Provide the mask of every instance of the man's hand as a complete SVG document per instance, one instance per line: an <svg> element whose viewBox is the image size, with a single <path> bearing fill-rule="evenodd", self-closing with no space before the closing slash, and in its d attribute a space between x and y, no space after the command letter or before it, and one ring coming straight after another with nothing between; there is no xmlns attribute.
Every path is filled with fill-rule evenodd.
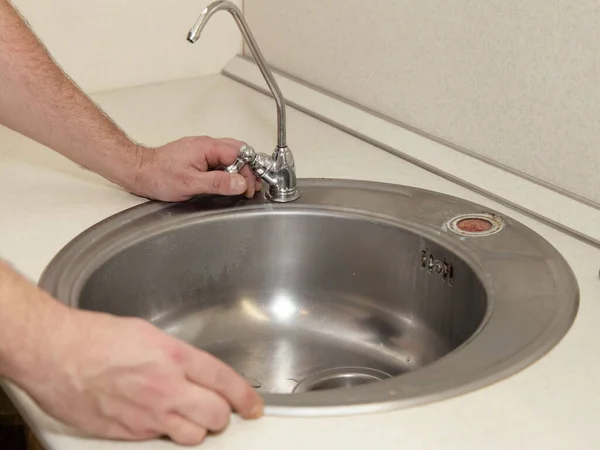
<svg viewBox="0 0 600 450"><path fill-rule="evenodd" d="M262 402L257 393L240 377L218 360L161 332L147 322L69 309L38 289L0 261L0 374L22 387L50 414L95 436L128 439L145 439L165 434L181 444L199 443L208 431L219 430L226 426L230 412L235 410L246 419L262 415ZM239 194L253 195L260 185L246 167L239 176L210 170L233 163L242 142L224 139L188 138L154 149L139 147L68 78L8 1L0 0L0 123L58 152L64 156L139 195L163 201L181 201L200 193Z"/></svg>
<svg viewBox="0 0 600 450"><path fill-rule="evenodd" d="M122 184L134 194L157 200L168 201L184 201L195 195L204 194L239 195L244 193L248 197L252 197L261 186L261 181L255 177L246 165L239 174L230 174L221 170L214 170L231 164L237 159L239 148L245 143L232 139L219 139L203 136L201 137L187 137L157 148L138 148L137 153L137 170L131 173L131 178Z"/></svg>
<svg viewBox="0 0 600 450"><path fill-rule="evenodd" d="M243 169L240 176L209 170L233 163L242 142L229 139L215 139L207 137L185 138L155 149L139 146L122 130L68 78L8 1L0 0L0 124L12 129L54 150L75 162L138 195L157 200L170 201L186 200L196 194L213 193L226 195L245 194L251 197L260 186L248 168Z"/></svg>
<svg viewBox="0 0 600 450"><path fill-rule="evenodd" d="M147 322L137 319L125 319L73 310L68 318L56 327L63 337L53 340L50 347L42 350L48 354L34 370L19 381L41 407L53 416L95 436L129 440L151 439L164 435L183 445L200 444L208 432L219 432L228 425L231 412L235 411L245 418L257 418L262 415L262 402L255 390L230 368L210 355L164 334Z"/></svg>
<svg viewBox="0 0 600 450"><path fill-rule="evenodd" d="M181 445L200 444L208 432L222 430L227 426L231 412L236 412L245 418L257 418L262 415L263 407L262 399L252 387L229 367L212 356L162 332L148 322L135 318L124 318L65 307L0 261L0 309L3 313L0 329L0 375L9 379L26 391L47 413L65 423L96 437L129 440L145 440L165 435Z"/></svg>

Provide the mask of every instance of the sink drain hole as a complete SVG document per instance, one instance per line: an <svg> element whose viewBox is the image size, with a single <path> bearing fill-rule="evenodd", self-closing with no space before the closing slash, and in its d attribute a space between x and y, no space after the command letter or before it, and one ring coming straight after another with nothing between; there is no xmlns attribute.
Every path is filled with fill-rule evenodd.
<svg viewBox="0 0 600 450"><path fill-rule="evenodd" d="M357 367L341 367L322 371L310 375L301 381L294 389L293 393L309 392L353 387L384 380L392 376L376 369Z"/></svg>

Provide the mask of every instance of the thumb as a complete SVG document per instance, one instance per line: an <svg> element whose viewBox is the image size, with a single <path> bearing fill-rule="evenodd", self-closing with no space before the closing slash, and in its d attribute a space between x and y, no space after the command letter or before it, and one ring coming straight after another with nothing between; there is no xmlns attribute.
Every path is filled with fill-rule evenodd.
<svg viewBox="0 0 600 450"><path fill-rule="evenodd" d="M198 177L198 193L230 195L236 195L243 194L247 189L246 179L241 174L230 174L226 172L218 170L201 173Z"/></svg>

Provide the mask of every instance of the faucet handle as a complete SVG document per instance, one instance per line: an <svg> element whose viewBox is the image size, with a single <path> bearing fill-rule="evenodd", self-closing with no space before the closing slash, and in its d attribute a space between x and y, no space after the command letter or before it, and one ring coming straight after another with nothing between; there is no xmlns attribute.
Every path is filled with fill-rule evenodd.
<svg viewBox="0 0 600 450"><path fill-rule="evenodd" d="M294 163L290 153L289 160L281 150L275 152L274 156L270 156L264 153L257 152L251 147L246 144L239 148L238 156L234 163L224 169L227 172L232 174L240 172L245 165L248 165L253 174L263 180L269 185L269 189L265 195L267 199L277 202L286 202L293 201L299 198L300 194L296 186L296 179L294 171L288 162Z"/></svg>
<svg viewBox="0 0 600 450"><path fill-rule="evenodd" d="M235 162L229 166L225 167L225 171L229 173L237 173L247 164L252 164L256 158L257 154L255 150L250 146L245 144L240 147L238 152L238 156Z"/></svg>

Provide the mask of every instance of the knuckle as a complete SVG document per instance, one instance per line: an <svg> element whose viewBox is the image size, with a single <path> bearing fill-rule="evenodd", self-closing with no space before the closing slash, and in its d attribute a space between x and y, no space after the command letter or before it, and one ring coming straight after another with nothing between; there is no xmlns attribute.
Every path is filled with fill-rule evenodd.
<svg viewBox="0 0 600 450"><path fill-rule="evenodd" d="M187 138L187 142L192 145L203 146L210 145L211 139L210 137L205 135L200 135L202 136L191 136Z"/></svg>
<svg viewBox="0 0 600 450"><path fill-rule="evenodd" d="M230 414L231 410L224 401L220 400L214 403L210 408L207 415L207 422L206 424L207 428L213 431L218 431L222 430L227 427L230 419Z"/></svg>
<svg viewBox="0 0 600 450"><path fill-rule="evenodd" d="M167 429L167 433L174 441L179 442L182 437L185 433L185 423L181 420L176 420L175 418L171 418L168 422L166 427Z"/></svg>
<svg viewBox="0 0 600 450"><path fill-rule="evenodd" d="M186 352L184 347L175 341L167 340L163 345L163 349L165 356L170 362L178 367L183 365L185 361L186 357Z"/></svg>
<svg viewBox="0 0 600 450"><path fill-rule="evenodd" d="M205 136L185 136L182 140L188 143L193 143L201 141L205 139L207 137Z"/></svg>
<svg viewBox="0 0 600 450"><path fill-rule="evenodd" d="M190 188L194 185L196 180L195 176L186 174L181 176L180 179L183 186L189 189Z"/></svg>
<svg viewBox="0 0 600 450"><path fill-rule="evenodd" d="M225 184L225 174L215 173L211 181L211 188L215 191L219 191Z"/></svg>
<svg viewBox="0 0 600 450"><path fill-rule="evenodd" d="M140 418L138 419L134 419L129 423L126 424L126 427L134 437L138 438L142 438L146 437L155 433L149 419L144 419Z"/></svg>
<svg viewBox="0 0 600 450"><path fill-rule="evenodd" d="M229 388L230 382L230 378L229 373L226 367L217 361L213 361L214 367L212 374L211 386L215 386L217 389L222 390Z"/></svg>
<svg viewBox="0 0 600 450"><path fill-rule="evenodd" d="M124 431L131 439L138 439L155 436L157 433L156 422L152 413L148 411L141 413L139 411L128 406L121 408L118 416L111 422L111 426L115 427Z"/></svg>
<svg viewBox="0 0 600 450"><path fill-rule="evenodd" d="M146 374L140 382L141 391L142 395L147 396L152 395L152 396L157 396L161 394L161 388L160 383L158 383L156 379L157 377L152 374ZM154 397L155 401L156 397Z"/></svg>
<svg viewBox="0 0 600 450"><path fill-rule="evenodd" d="M207 430L198 426L194 426L186 421L178 419L171 419L167 427L168 431L167 433L171 438L175 442L182 445L197 445L203 442L207 434Z"/></svg>
<svg viewBox="0 0 600 450"><path fill-rule="evenodd" d="M227 366L223 364L218 364L215 368L213 375L212 385L216 391L232 402L238 407L244 408L252 403L254 398L255 392L253 388L235 372Z"/></svg>
<svg viewBox="0 0 600 450"><path fill-rule="evenodd" d="M140 391L141 396L140 400L144 403L149 403L149 409L155 412L164 411L169 408L172 390L172 383L164 377L156 373L152 373L144 377Z"/></svg>

